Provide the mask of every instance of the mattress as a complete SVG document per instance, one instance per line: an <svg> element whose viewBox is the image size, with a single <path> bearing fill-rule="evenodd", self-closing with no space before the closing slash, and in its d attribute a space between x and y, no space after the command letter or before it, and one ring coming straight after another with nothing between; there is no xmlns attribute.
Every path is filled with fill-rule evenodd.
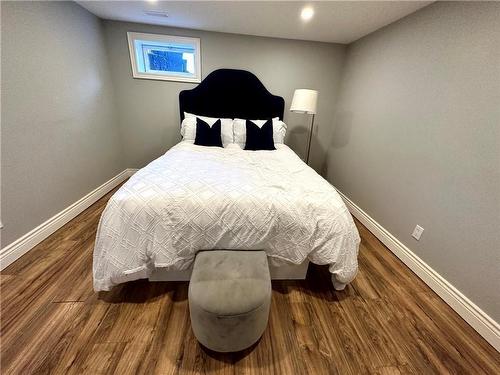
<svg viewBox="0 0 500 375"><path fill-rule="evenodd" d="M188 142L181 142L157 159L135 173L110 199L100 219L94 251L93 278L95 291L107 290L120 283L150 276L155 269L184 270L190 267L198 251L211 249L264 250L271 262L300 264L307 259L316 264L328 264L335 281L341 284L349 283L356 275L358 266L357 259L360 238L351 216L344 203L334 188L305 163L286 145L277 145L276 151L245 151L233 143L226 148L198 146Z"/></svg>

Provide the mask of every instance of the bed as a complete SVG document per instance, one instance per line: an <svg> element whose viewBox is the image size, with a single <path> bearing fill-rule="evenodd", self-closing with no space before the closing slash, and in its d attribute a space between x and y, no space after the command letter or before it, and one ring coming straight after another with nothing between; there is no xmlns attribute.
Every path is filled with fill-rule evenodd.
<svg viewBox="0 0 500 375"><path fill-rule="evenodd" d="M110 199L101 217L95 242L93 274L95 291L106 291L118 284L142 278L153 280L187 280L197 251L217 249L240 250L264 250L268 257L273 278L304 278L309 261L318 264L328 264L334 287L340 290L356 276L359 235L349 212L339 195L331 185L308 166L286 145L277 145L275 151L246 151L234 143L224 148L199 146L182 141L133 175ZM211 73L196 88L180 92L179 101L182 120L185 112L214 117L245 118L283 118L284 99L269 93L254 74L241 70L221 69Z"/></svg>

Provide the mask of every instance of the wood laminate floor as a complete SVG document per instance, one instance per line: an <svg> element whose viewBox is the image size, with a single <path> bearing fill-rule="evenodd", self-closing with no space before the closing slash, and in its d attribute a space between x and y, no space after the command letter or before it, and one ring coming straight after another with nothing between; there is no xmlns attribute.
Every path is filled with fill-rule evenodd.
<svg viewBox="0 0 500 375"><path fill-rule="evenodd" d="M69 374L196 374L500 374L500 355L369 232L357 222L362 239L360 250L360 271L355 281L342 292L333 291L326 267L310 266L307 281L273 281L272 305L268 327L259 343L250 349L238 354L217 354L203 349L197 342L190 327L187 296L188 284L184 282L150 283L146 281L131 282L106 293L94 293L92 289L92 252L98 220L110 194L102 199L40 244L1 273L1 374L39 374L46 373Z"/></svg>

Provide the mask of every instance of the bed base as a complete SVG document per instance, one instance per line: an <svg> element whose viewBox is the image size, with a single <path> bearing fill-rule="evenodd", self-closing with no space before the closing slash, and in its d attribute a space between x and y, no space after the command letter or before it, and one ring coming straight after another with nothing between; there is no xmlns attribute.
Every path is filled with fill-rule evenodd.
<svg viewBox="0 0 500 375"><path fill-rule="evenodd" d="M291 264L282 264L278 266L269 264L271 279L276 280L304 280L306 277L309 261L306 261L299 265ZM192 273L192 268L188 269L189 270L179 271L162 269L158 269L153 272L149 278L150 281L189 281Z"/></svg>

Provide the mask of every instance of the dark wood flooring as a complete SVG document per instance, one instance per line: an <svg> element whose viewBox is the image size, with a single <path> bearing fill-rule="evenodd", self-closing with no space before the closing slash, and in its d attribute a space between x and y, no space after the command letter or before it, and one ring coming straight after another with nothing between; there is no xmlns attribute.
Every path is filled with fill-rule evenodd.
<svg viewBox="0 0 500 375"><path fill-rule="evenodd" d="M333 291L326 267L310 266L307 281L273 281L273 297L268 328L256 346L238 354L217 354L203 349L197 342L190 327L187 296L188 284L184 282L150 283L146 281L131 282L106 293L94 293L92 289L92 251L99 217L110 195L102 199L40 244L1 273L1 374L193 374L197 373L210 374L500 374L500 355L369 232L357 222L362 239L360 251L360 271L355 281L342 292Z"/></svg>

